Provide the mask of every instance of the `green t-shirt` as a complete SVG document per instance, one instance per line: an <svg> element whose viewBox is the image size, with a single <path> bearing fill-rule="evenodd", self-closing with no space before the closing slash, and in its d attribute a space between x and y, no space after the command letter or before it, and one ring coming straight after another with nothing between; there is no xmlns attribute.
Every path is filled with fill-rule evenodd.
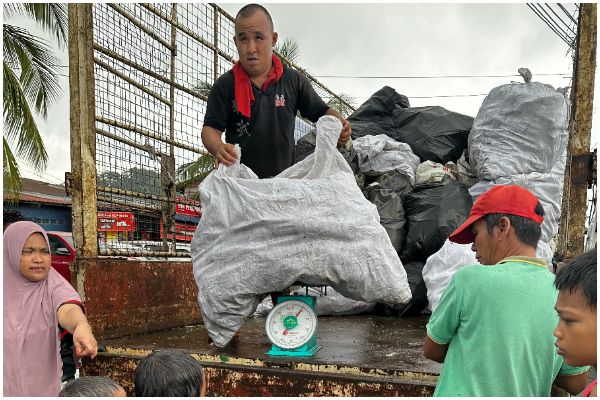
<svg viewBox="0 0 600 400"><path fill-rule="evenodd" d="M510 257L492 266L476 265L465 267L454 274L427 326L428 335L436 344L450 344L434 395L439 396L549 396L552 384L557 374L574 375L585 372L589 367L575 368L564 364L562 356L557 355L553 333L559 319L554 309L558 293L553 284L554 275L550 273L542 260L524 257Z"/></svg>

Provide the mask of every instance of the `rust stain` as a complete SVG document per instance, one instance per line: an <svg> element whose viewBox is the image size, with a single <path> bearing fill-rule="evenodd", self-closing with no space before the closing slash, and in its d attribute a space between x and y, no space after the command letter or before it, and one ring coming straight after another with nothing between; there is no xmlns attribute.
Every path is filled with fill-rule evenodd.
<svg viewBox="0 0 600 400"><path fill-rule="evenodd" d="M88 310L88 317L97 337L103 339L127 336L182 326L201 323L200 311L197 301L197 287L193 276L191 262L154 263L121 259L98 259L80 260L78 282L81 282L81 290L85 293Z"/></svg>
<svg viewBox="0 0 600 400"><path fill-rule="evenodd" d="M430 374L369 368L348 367L331 364L323 365L304 363L292 363L272 366L267 362L259 360L230 357L224 362L222 356L190 353L204 365L208 387L207 394L219 396L431 396L438 376ZM107 346L106 351L99 356L96 362L87 363L84 367L87 375L107 375L121 383L125 389L130 388L133 394L133 377L136 366L140 359L150 354L154 350Z"/></svg>

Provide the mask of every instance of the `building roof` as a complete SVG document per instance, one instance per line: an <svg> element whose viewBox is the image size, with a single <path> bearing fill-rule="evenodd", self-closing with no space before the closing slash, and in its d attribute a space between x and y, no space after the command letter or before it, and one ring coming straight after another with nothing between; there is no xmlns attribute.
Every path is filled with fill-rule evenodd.
<svg viewBox="0 0 600 400"><path fill-rule="evenodd" d="M41 181L39 181L27 178L22 178L21 181L22 186L19 198L19 202L38 203L62 205L70 206L72 202L71 197L66 195L66 191L64 186Z"/></svg>

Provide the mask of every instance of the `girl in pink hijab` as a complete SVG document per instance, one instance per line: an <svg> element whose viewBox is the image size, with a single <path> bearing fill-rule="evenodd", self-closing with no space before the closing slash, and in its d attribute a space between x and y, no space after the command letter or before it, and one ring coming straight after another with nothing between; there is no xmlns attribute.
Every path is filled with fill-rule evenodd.
<svg viewBox="0 0 600 400"><path fill-rule="evenodd" d="M97 351L97 344L83 311L79 295L63 277L51 267L51 259L47 235L39 225L24 220L10 225L4 232L4 289L3 293L4 311L3 396L59 396L62 371L62 363L59 350L59 325L73 334L76 355L96 357Z"/></svg>

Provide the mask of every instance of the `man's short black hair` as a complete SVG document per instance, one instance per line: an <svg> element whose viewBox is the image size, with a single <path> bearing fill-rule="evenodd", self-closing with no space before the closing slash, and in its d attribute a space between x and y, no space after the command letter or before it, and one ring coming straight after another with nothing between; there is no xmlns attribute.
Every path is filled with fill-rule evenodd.
<svg viewBox="0 0 600 400"><path fill-rule="evenodd" d="M499 225L500 219L503 217L507 217L510 221L512 227L513 225L518 241L535 248L541 236L541 225L531 219L510 214L496 213L492 213L484 216L483 218L486 223L488 232L491 233L494 227ZM534 211L537 215L544 216L544 209L539 201Z"/></svg>
<svg viewBox="0 0 600 400"><path fill-rule="evenodd" d="M196 397L200 396L204 383L203 370L201 364L189 354L181 351L169 350L161 350L151 354L140 362L135 371L135 376L134 381L136 397Z"/></svg>
<svg viewBox="0 0 600 400"><path fill-rule="evenodd" d="M267 17L271 27L271 30L274 31L274 26L272 18L270 14L265 7L258 4L248 4L240 9L236 15L235 20L236 22L240 18L246 18L252 16L255 12L260 11L264 12Z"/></svg>
<svg viewBox="0 0 600 400"><path fill-rule="evenodd" d="M122 388L117 382L110 378L103 376L86 376L73 380L67 383L60 392L59 397L115 397L118 391Z"/></svg>
<svg viewBox="0 0 600 400"><path fill-rule="evenodd" d="M560 291L565 291L572 293L579 291L584 295L590 308L595 312L597 303L597 249L595 248L572 260L560 269L556 275L555 280L555 286Z"/></svg>

